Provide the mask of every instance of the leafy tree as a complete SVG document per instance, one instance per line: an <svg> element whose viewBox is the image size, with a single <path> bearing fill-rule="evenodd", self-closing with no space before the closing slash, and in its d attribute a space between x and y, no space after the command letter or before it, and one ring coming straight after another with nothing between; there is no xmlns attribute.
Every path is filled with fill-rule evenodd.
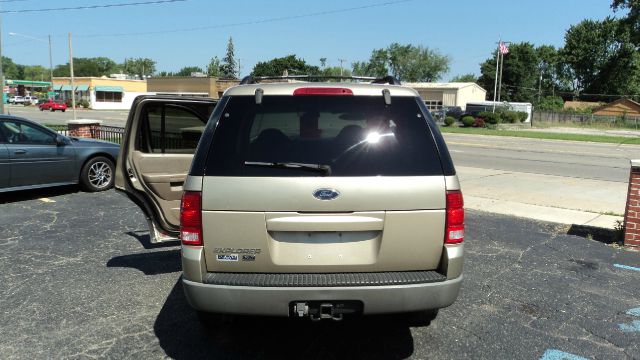
<svg viewBox="0 0 640 360"><path fill-rule="evenodd" d="M374 49L369 60L370 61L356 62L352 63L352 67L354 75L364 76L383 77L389 74L388 63L388 54L386 49Z"/></svg>
<svg viewBox="0 0 640 360"><path fill-rule="evenodd" d="M252 76L282 76L286 70L291 75L316 75L320 74L320 69L316 66L309 65L302 59L298 59L294 54L279 58L275 58L265 62L258 62L254 67L252 71Z"/></svg>
<svg viewBox="0 0 640 360"><path fill-rule="evenodd" d="M220 77L221 69L221 64L220 59L216 56L212 58L211 58L210 62L207 66L207 67L206 71L208 76L213 77Z"/></svg>
<svg viewBox="0 0 640 360"><path fill-rule="evenodd" d="M503 61L502 78L502 90L500 96L502 101L534 102L537 94L537 87L539 75L539 58L533 45L527 42L522 43L517 43L509 45L509 53L504 55ZM487 90L487 94L488 98L493 98L496 73L496 49L492 57L491 57L481 64L481 75L478 80L478 84Z"/></svg>
<svg viewBox="0 0 640 360"><path fill-rule="evenodd" d="M197 66L186 66L181 69L177 72L172 75L173 76L182 76L184 77L191 76L192 73L202 73L204 72L202 68Z"/></svg>
<svg viewBox="0 0 640 360"><path fill-rule="evenodd" d="M565 44L560 53L563 71L565 75L573 80L573 87L576 92L583 92L589 94L637 94L640 90L640 55L632 42L632 35L628 28L621 25L621 21L613 18L607 18L602 21L584 20L578 24L571 26L565 35Z"/></svg>
<svg viewBox="0 0 640 360"><path fill-rule="evenodd" d="M564 102L562 98L558 96L548 96L541 98L541 100L536 104L537 109L542 110L550 110L555 111L562 110L564 106Z"/></svg>
<svg viewBox="0 0 640 360"><path fill-rule="evenodd" d="M233 78L233 79L237 78L237 66L235 58L233 41L230 36L227 46L227 51L225 56L222 61L219 72L221 77L228 78Z"/></svg>
<svg viewBox="0 0 640 360"><path fill-rule="evenodd" d="M21 73L18 67L12 60L13 59L3 56L2 57L2 68L5 79L20 79L22 78Z"/></svg>
<svg viewBox="0 0 640 360"><path fill-rule="evenodd" d="M422 46L406 45L402 45L398 43L393 43L385 49L377 49L373 50L369 62L356 62L352 64L353 71L356 75L381 77L390 74L402 81L407 81L411 82L420 81L435 81L441 78L443 74L449 70L449 65L450 59L434 50Z"/></svg>
<svg viewBox="0 0 640 360"><path fill-rule="evenodd" d="M74 76L83 77L87 77L91 76L96 77L103 76L107 76L118 71L118 65L111 59L104 57L96 57L94 58L74 58ZM69 63L62 65L57 65L54 70L54 76L62 77L66 77L70 76Z"/></svg>
<svg viewBox="0 0 640 360"><path fill-rule="evenodd" d="M325 57L321 58L320 59L321 68L325 69L327 62L327 58Z"/></svg>
<svg viewBox="0 0 640 360"><path fill-rule="evenodd" d="M332 66L334 67L326 67L321 70L321 75L326 76L350 76L352 75L351 70L337 66Z"/></svg>
<svg viewBox="0 0 640 360"><path fill-rule="evenodd" d="M49 81L50 74L49 69L39 65L29 66L31 65L17 65L23 75L19 78L24 80L45 81Z"/></svg>
<svg viewBox="0 0 640 360"><path fill-rule="evenodd" d="M128 75L137 76L141 78L151 75L155 73L155 67L156 63L154 60L147 58L142 58L128 59L126 58L124 62L121 66L124 73Z"/></svg>
<svg viewBox="0 0 640 360"><path fill-rule="evenodd" d="M611 6L612 9L617 12L618 11L628 10L627 15L621 19L620 25L624 27L629 32L631 36L631 40L636 46L640 46L640 0L613 0Z"/></svg>
<svg viewBox="0 0 640 360"><path fill-rule="evenodd" d="M468 73L470 74L458 75L453 77L450 81L451 82L471 82L475 83L478 79L474 74Z"/></svg>

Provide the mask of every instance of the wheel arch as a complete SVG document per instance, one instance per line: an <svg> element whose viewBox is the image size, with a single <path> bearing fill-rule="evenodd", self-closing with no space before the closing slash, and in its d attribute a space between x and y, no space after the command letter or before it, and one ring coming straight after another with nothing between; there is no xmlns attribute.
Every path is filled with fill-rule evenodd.
<svg viewBox="0 0 640 360"><path fill-rule="evenodd" d="M117 162L116 159L112 155L107 152L97 152L91 154L85 158L84 159L78 168L78 181L81 181L82 173L82 171L87 163L91 160L97 157L105 157L112 161L114 165L114 170Z"/></svg>

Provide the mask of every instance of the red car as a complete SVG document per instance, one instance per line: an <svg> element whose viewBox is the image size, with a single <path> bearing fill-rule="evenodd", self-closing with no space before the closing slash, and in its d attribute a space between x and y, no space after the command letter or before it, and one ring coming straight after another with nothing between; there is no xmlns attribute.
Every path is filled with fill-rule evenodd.
<svg viewBox="0 0 640 360"><path fill-rule="evenodd" d="M48 110L52 111L52 112L56 110L61 110L62 112L66 112L67 106L65 103L53 101L54 100L49 100L40 104L39 103L39 108L41 111Z"/></svg>

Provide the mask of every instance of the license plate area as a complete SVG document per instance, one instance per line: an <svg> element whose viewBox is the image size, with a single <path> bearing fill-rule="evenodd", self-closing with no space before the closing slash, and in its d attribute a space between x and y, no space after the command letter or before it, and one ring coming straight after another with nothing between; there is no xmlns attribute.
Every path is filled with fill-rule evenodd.
<svg viewBox="0 0 640 360"><path fill-rule="evenodd" d="M341 321L346 315L346 317L362 315L364 306L361 301L353 300L341 300L337 301L294 301L289 304L290 313L290 317L298 318L309 317L312 321L327 320Z"/></svg>

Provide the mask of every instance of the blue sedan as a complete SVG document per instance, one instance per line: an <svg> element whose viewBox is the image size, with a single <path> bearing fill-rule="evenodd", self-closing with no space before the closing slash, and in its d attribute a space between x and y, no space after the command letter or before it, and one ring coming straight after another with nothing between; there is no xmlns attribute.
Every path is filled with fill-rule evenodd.
<svg viewBox="0 0 640 360"><path fill-rule="evenodd" d="M119 144L99 140L68 137L59 134L35 122L22 118L10 116L0 116L0 192L31 189L45 187L80 183L88 191L102 191L111 188L114 183L114 166L119 150Z"/></svg>

